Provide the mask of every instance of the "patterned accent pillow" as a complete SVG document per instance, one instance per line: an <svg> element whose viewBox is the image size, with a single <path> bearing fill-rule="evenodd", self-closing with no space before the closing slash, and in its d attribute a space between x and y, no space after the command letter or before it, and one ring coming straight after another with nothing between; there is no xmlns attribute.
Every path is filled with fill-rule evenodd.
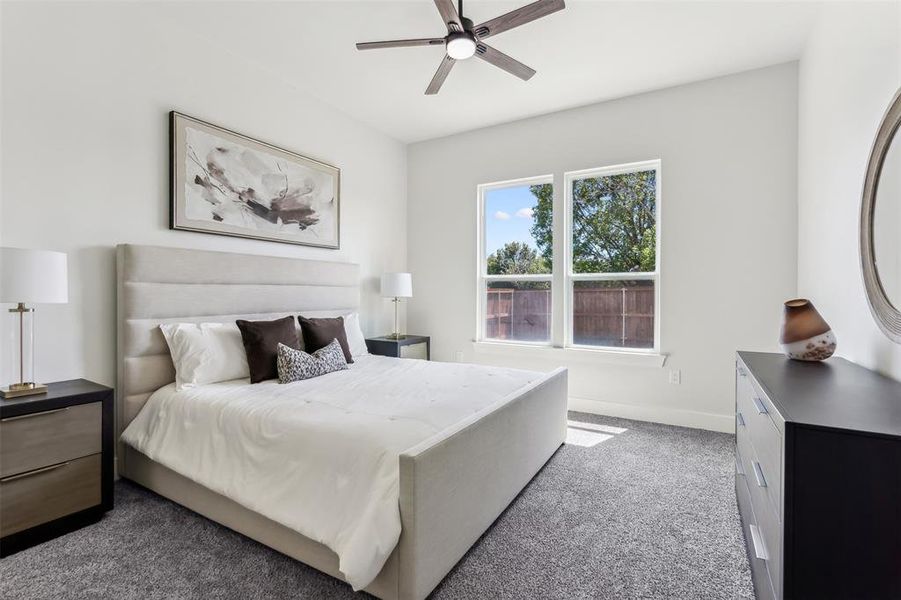
<svg viewBox="0 0 901 600"><path fill-rule="evenodd" d="M348 368L342 347L337 339L333 339L330 343L311 354L290 347L284 344L278 343L277 367L279 383L288 383L312 378L336 371L343 370Z"/></svg>

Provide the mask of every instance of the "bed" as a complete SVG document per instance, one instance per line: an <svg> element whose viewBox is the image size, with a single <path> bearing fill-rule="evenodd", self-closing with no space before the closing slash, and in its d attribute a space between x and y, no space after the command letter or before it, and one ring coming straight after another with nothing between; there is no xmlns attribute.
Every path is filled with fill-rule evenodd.
<svg viewBox="0 0 901 600"><path fill-rule="evenodd" d="M396 468L400 534L376 576L363 589L379 598L409 600L425 598L562 444L566 429L566 371L560 369L547 374L511 375L507 387L488 383L489 371L452 363L442 365L369 356L356 365L341 382L348 385L352 377L371 378L395 364L399 374L409 372L410 382L446 391L455 387L438 381L470 377L483 401L456 408L449 397L443 406L455 408L442 418L440 408L430 418L418 417L416 423L429 421L428 428L418 431L411 447L398 447ZM343 314L359 309L359 268L352 264L122 244L118 249L118 352L117 429L120 436L147 403L149 412L175 380L171 358L158 326L167 322L231 322L238 318L270 319L288 315L329 316ZM165 446L145 447L146 454L120 441L116 462L119 474L213 520L339 579L346 580L339 567L339 556L326 545L284 524L286 520L250 508L247 499L206 485L148 456L164 457ZM351 394L324 394L325 379L303 393L318 394L329 413L353 413ZM251 386L260 394L278 383L246 385L229 381L220 389L206 392L233 393L237 403ZM348 420L348 428L365 425Z"/></svg>

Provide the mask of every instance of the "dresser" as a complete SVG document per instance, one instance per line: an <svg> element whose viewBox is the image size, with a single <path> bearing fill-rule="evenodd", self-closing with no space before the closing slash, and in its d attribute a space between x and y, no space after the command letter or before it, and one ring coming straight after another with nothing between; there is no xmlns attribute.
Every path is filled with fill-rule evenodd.
<svg viewBox="0 0 901 600"><path fill-rule="evenodd" d="M821 363L792 362L780 354L739 352L736 361L736 494L755 590L759 600L774 598L901 599L901 384L838 357Z"/></svg>
<svg viewBox="0 0 901 600"><path fill-rule="evenodd" d="M0 400L0 556L5 556L98 520L113 504L113 389L88 381L80 379L49 384L47 394Z"/></svg>

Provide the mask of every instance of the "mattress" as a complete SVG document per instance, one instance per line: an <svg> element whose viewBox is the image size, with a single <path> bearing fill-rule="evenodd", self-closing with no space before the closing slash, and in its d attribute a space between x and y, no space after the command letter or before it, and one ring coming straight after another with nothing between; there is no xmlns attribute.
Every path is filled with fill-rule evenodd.
<svg viewBox="0 0 901 600"><path fill-rule="evenodd" d="M543 377L537 372L474 365L391 358L371 355L359 357L347 370L284 385L273 381L250 385L247 379L204 385L176 392L173 383L155 392L122 435L123 441L160 464L330 548L339 558L339 570L355 590L363 589L378 575L400 536L398 457L402 452Z"/></svg>

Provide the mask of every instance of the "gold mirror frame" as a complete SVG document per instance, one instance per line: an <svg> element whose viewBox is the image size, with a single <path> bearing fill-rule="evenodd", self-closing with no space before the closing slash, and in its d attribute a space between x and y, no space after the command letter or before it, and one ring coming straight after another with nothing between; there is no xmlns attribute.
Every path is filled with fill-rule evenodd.
<svg viewBox="0 0 901 600"><path fill-rule="evenodd" d="M859 239L862 272L868 303L874 318L882 331L893 341L901 344L901 311L892 304L879 278L876 264L874 244L874 216L879 180L887 153L901 124L901 89L895 95L883 118L870 154L865 177L861 205ZM901 143L900 136L897 143Z"/></svg>

